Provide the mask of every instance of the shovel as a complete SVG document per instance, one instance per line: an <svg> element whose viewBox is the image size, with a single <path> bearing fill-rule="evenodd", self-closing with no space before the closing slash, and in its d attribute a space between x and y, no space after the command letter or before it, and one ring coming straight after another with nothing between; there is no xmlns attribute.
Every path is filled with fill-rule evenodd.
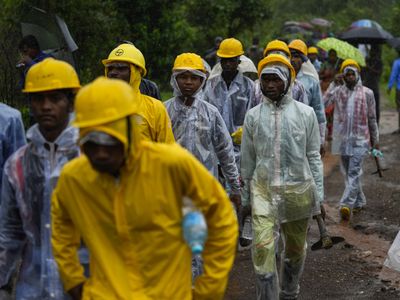
<svg viewBox="0 0 400 300"><path fill-rule="evenodd" d="M382 168L379 157L375 156L374 157L377 168L377 171L373 172L372 175L377 174L378 174L381 179L383 176L383 171L385 171L389 169L387 168Z"/></svg>
<svg viewBox="0 0 400 300"><path fill-rule="evenodd" d="M321 215L320 215L315 216L315 217L317 221L319 230L320 232L320 240L311 246L311 250L313 251L321 249L328 249L332 247L333 245L344 241L344 238L339 236L329 236L329 235L325 226L324 220L323 220Z"/></svg>

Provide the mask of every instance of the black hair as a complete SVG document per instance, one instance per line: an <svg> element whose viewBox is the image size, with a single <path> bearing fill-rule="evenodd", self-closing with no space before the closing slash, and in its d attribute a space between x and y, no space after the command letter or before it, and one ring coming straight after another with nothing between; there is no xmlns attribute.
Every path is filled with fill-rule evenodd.
<svg viewBox="0 0 400 300"><path fill-rule="evenodd" d="M38 42L35 36L31 35L28 35L23 37L18 46L19 50L23 50L24 46L26 46L29 48L34 49L40 51L40 47Z"/></svg>

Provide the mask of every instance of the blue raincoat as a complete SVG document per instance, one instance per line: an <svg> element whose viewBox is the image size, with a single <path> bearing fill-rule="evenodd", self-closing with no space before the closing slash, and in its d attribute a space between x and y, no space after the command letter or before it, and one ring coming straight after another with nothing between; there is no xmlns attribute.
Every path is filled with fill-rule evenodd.
<svg viewBox="0 0 400 300"><path fill-rule="evenodd" d="M28 130L27 137L30 142L25 146L16 151L5 163L2 190L2 200L0 208L0 286L6 285L15 270L21 257L22 261L16 284L16 299L22 300L29 299L45 300L50 299L69 299L69 296L65 295L59 278L57 266L52 254L51 241L50 201L52 191L55 186L62 168L65 163L79 155L79 148L76 144L78 133L77 128L67 127L53 143L47 142L40 132L37 124Z"/></svg>
<svg viewBox="0 0 400 300"><path fill-rule="evenodd" d="M17 150L17 149L26 144L25 133L21 115L19 111L8 106L0 102L0 191L1 189L1 180L3 172L3 167L8 157Z"/></svg>

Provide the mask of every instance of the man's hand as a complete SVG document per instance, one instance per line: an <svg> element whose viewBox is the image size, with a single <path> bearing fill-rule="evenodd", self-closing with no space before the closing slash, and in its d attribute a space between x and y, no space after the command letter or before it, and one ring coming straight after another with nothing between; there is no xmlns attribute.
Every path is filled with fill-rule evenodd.
<svg viewBox="0 0 400 300"><path fill-rule="evenodd" d="M342 85L344 84L343 75L344 74L336 74L334 78L334 83L337 85Z"/></svg>
<svg viewBox="0 0 400 300"><path fill-rule="evenodd" d="M326 152L324 144L321 144L320 149L320 153L322 159L324 157Z"/></svg>
<svg viewBox="0 0 400 300"><path fill-rule="evenodd" d="M68 291L68 293L71 297L74 300L81 300L82 296L83 287L84 283L81 283L79 284Z"/></svg>
<svg viewBox="0 0 400 300"><path fill-rule="evenodd" d="M30 64L32 61L31 57L27 55L22 55L21 59L20 59L19 63L22 63L26 65L26 64Z"/></svg>
<svg viewBox="0 0 400 300"><path fill-rule="evenodd" d="M230 199L234 204L237 210L239 210L239 209L241 205L241 198L240 194L230 194Z"/></svg>

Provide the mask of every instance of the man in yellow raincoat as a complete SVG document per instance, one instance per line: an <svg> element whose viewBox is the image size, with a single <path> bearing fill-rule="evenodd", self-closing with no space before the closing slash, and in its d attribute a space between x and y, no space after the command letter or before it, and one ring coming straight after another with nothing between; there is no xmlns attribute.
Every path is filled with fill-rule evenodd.
<svg viewBox="0 0 400 300"><path fill-rule="evenodd" d="M80 129L80 142L84 155L74 160L63 169L52 200L52 240L54 255L58 264L64 287L76 299L139 299L202 299L217 300L223 297L235 253L238 228L231 204L221 185L194 157L177 144L171 145L142 141L141 135L136 133L136 127L132 120L135 109L131 103L134 94L127 84L119 80L100 78L83 88L77 95L75 125ZM191 265L191 251L184 241L182 231L182 209L184 196L192 199L194 205L204 214L208 228L208 237L203 254L204 264L204 273L196 279L192 290ZM81 236L90 253L90 278L85 278L82 267L77 259L77 252Z"/></svg>
<svg viewBox="0 0 400 300"><path fill-rule="evenodd" d="M171 123L164 105L158 100L141 93L139 88L142 77L146 75L147 71L145 65L145 60L143 54L133 44L121 44L111 51L107 59L101 60L105 68L105 75L110 78L114 78L123 80L131 85L135 94L135 100L137 108L137 117L135 121L139 124L140 131L145 140L168 143L175 142L172 130Z"/></svg>

